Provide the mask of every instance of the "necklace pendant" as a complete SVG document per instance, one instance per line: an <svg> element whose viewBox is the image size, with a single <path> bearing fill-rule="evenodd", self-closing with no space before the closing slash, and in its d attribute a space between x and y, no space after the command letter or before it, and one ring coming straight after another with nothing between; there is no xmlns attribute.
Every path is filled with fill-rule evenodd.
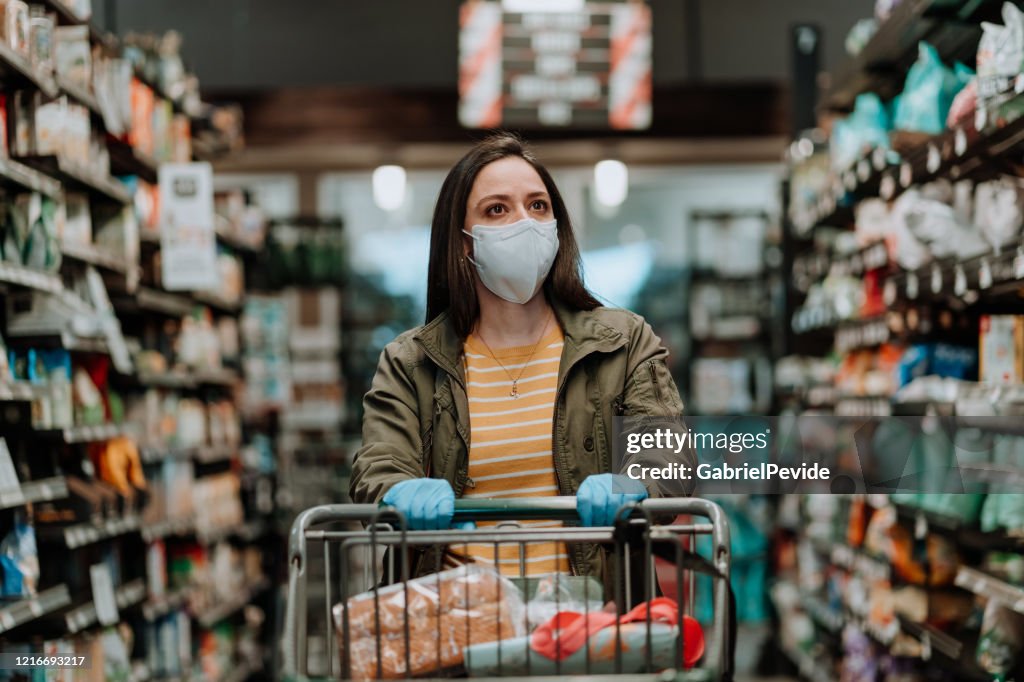
<svg viewBox="0 0 1024 682"><path fill-rule="evenodd" d="M519 394L517 386L517 380L514 380L512 384L512 388L509 394L511 398L516 399L519 397Z"/></svg>

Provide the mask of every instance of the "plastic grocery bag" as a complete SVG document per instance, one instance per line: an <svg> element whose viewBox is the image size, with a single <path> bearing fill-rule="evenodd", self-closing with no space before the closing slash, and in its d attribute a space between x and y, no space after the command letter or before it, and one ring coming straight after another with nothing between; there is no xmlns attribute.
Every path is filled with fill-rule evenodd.
<svg viewBox="0 0 1024 682"><path fill-rule="evenodd" d="M970 69L958 63L951 69L946 67L933 46L925 42L920 42L918 59L909 70L904 89L896 106L894 127L899 130L916 131L931 134L942 132L955 96L968 82L973 74Z"/></svg>
<svg viewBox="0 0 1024 682"><path fill-rule="evenodd" d="M646 669L648 655L653 669L692 667L703 656L705 645L702 629L695 619L683 616L682 661L677 661L679 610L676 601L662 597L642 604L620 617L609 613L582 613L562 611L529 636L470 646L465 652L466 668L472 676L511 676L569 674L608 674L616 672L616 658L621 657L621 673L636 673Z"/></svg>
<svg viewBox="0 0 1024 682"><path fill-rule="evenodd" d="M514 585L491 568L468 565L389 586L352 597L344 604L334 605L333 616L343 663L345 659L345 627L348 629L348 660L351 678L356 680L400 678L431 673L458 667L463 663L463 649L467 646L521 636L526 633L526 615L521 593ZM406 665L408 647L408 670Z"/></svg>

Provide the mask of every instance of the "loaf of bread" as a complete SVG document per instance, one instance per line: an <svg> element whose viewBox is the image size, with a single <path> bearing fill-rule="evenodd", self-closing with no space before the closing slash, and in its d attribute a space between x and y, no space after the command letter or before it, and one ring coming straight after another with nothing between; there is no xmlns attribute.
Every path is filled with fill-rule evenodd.
<svg viewBox="0 0 1024 682"><path fill-rule="evenodd" d="M493 603L479 606L469 611L458 610L416 623L416 628L410 627L409 667L411 672L406 669L406 650L404 633L383 632L379 640L380 662L380 679L393 679L426 675L443 670L457 668L463 664L463 651L468 646L521 636L525 629L522 623L513 622L513 615L523 615L511 610L504 604ZM372 636L353 640L349 650L351 678L355 680L378 679L378 639Z"/></svg>
<svg viewBox="0 0 1024 682"><path fill-rule="evenodd" d="M374 612L375 604L373 591L350 598L346 605L337 604L333 611L342 657L345 649L344 618L348 617L350 674L353 679L362 680L381 678L390 679L428 674L462 665L463 648L470 645L525 635L526 628L524 605L519 590L490 567L464 566L377 590L380 635L378 639ZM411 672L406 671L405 592L408 592L409 665ZM378 677L378 649L381 671Z"/></svg>
<svg viewBox="0 0 1024 682"><path fill-rule="evenodd" d="M381 633L392 632L398 633L403 631L405 618L405 601L408 593L408 616L410 625L427 620L434 620L440 613L441 600L434 586L426 586L415 580L407 582L407 587L401 584L388 586L377 591L376 602L372 591L360 594L348 600L348 607L341 603L334 606L334 617L339 636L343 635L344 620L347 614L350 640L373 636L377 630L377 622L375 612L379 614L379 624Z"/></svg>

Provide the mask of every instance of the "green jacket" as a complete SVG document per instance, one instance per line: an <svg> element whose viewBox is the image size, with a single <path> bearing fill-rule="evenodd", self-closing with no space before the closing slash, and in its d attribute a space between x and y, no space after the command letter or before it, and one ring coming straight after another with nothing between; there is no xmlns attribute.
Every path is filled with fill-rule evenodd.
<svg viewBox="0 0 1024 682"><path fill-rule="evenodd" d="M383 350L372 385L364 400L363 445L353 460L350 495L356 503L378 503L390 487L399 481L427 476L449 480L458 498L472 483L467 476L470 439L470 419L462 357L463 343L443 313L426 325L403 333ZM646 424L649 417L680 417L684 407L665 361L667 351L642 317L625 310L601 307L591 311L572 311L556 304L555 313L565 335L559 370L553 424L553 454L560 495L574 495L587 475L612 471L613 417L637 417ZM607 582L606 563L597 547L577 545L569 549L574 573L602 576ZM421 575L437 564L437 557L420 557L414 574ZM657 496L660 490L648 483L652 496Z"/></svg>

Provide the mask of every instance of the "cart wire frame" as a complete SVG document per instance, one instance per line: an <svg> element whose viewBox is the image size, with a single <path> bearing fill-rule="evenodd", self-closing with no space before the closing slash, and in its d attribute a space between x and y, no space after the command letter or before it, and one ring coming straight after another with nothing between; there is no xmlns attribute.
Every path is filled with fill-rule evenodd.
<svg viewBox="0 0 1024 682"><path fill-rule="evenodd" d="M377 548L389 548L385 583L403 583L405 677L411 669L407 579L411 578L408 548L439 545L494 544L496 567L500 545L519 545L519 577L526 576L525 545L538 542L595 543L614 546L612 557L618 577L612 589L619 616L633 603L631 567L638 543L642 552L644 602L652 599L656 583L654 556L668 558L675 566L676 595L680 602L676 661L681 660L684 644L683 614L693 615L694 571L712 574L713 621L710 626L711 642L698 670L653 672L650 616L646 621L645 674L630 676L638 682L663 682L669 680L732 680L732 607L729 581L731 560L729 526L724 511L712 501L696 498L655 498L619 508L614 527L583 527L527 528L519 523L530 520L578 521L575 497L456 501L453 524L469 521L498 521L495 527L425 531L406 530L404 518L393 508L367 504L321 505L305 510L294 520L289 537L289 576L283 642L285 679L309 680L308 640L308 568L314 543L323 544L325 605L327 628L327 678L347 677L351 670L349 658L349 617L343 618L341 660L335 665L332 601L331 543L340 545L338 601L345 603L350 595L345 553L361 548L371 559L363 565L363 583L373 592L376 645L376 678L383 677L378 589L381 583L377 562ZM710 535L713 555L709 563L694 554L696 535ZM623 675L591 674L590 637L585 642L587 679L621 682ZM653 520L685 515L707 519L707 523L657 525ZM560 662L555 660L556 676L529 676L530 654L526 653L527 677L534 682L545 679L564 682ZM615 672L622 670L620 623L615 623ZM316 527L341 523L362 524L363 528L350 531L323 530ZM681 542L689 538L689 551ZM501 646L497 666L501 667Z"/></svg>

